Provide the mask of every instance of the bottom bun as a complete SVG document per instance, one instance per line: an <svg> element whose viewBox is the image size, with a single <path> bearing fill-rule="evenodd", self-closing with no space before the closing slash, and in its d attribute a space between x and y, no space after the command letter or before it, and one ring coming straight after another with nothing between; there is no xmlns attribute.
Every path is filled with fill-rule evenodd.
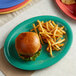
<svg viewBox="0 0 76 76"><path fill-rule="evenodd" d="M36 59L40 54L41 50L40 50L32 56L30 57L24 57L24 56L19 54L19 57L26 61L31 61L29 60L33 61L37 60Z"/></svg>

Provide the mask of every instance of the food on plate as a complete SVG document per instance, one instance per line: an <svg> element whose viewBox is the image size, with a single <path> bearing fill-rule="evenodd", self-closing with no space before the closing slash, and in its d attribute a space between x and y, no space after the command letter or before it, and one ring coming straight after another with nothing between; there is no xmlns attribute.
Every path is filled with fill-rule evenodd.
<svg viewBox="0 0 76 76"><path fill-rule="evenodd" d="M15 41L15 45L18 55L23 59L28 61L31 60L35 60L40 54L41 46L39 37L37 33L31 32L24 32L20 34L19 34L16 39Z"/></svg>
<svg viewBox="0 0 76 76"><path fill-rule="evenodd" d="M75 4L76 2L76 0L60 0L65 4L69 4L67 5L71 4Z"/></svg>
<svg viewBox="0 0 76 76"><path fill-rule="evenodd" d="M35 31L39 36L40 40L42 44L47 43L48 45L46 49L50 54L52 56L53 56L52 51L54 50L58 51L62 49L60 47L64 46L64 43L63 43L65 40L64 36L66 33L64 30L64 26L60 26L53 21L50 20L46 22L37 20L38 24L38 25L33 24L33 26L34 28L29 31Z"/></svg>

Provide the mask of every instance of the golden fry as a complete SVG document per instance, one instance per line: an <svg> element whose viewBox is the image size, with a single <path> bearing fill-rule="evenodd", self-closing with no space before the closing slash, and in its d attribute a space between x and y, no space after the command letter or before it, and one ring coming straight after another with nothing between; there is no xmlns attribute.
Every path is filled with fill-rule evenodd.
<svg viewBox="0 0 76 76"><path fill-rule="evenodd" d="M43 26L44 22L44 21L42 21L41 23ZM38 24L36 27L36 30L39 26ZM34 29L29 30L32 31L34 31Z"/></svg>
<svg viewBox="0 0 76 76"><path fill-rule="evenodd" d="M54 46L52 46L53 48L53 50L59 51L61 49L59 49Z"/></svg>
<svg viewBox="0 0 76 76"><path fill-rule="evenodd" d="M57 33L63 35L63 33L59 30L57 30Z"/></svg>
<svg viewBox="0 0 76 76"><path fill-rule="evenodd" d="M44 44L42 39L39 33L39 37L42 44Z"/></svg>
<svg viewBox="0 0 76 76"><path fill-rule="evenodd" d="M55 26L56 26L55 22L53 21L50 22Z"/></svg>
<svg viewBox="0 0 76 76"><path fill-rule="evenodd" d="M49 52L49 47L48 45L46 50Z"/></svg>
<svg viewBox="0 0 76 76"><path fill-rule="evenodd" d="M66 38L62 39L64 34L66 34L66 32L64 30L64 26L60 27L53 21L50 20L44 23L44 21L41 21L37 20L38 24L39 25L34 26L36 25L34 23L33 26L34 28L30 31L34 31L39 34L39 37L42 44L47 43L48 43L48 45L46 49L50 54L52 57L53 55L52 54L52 50L55 50L58 51L62 49L60 47L64 46L64 45L63 41L64 43L65 39ZM37 31L38 28L38 33Z"/></svg>
<svg viewBox="0 0 76 76"><path fill-rule="evenodd" d="M34 28L29 31L32 31L30 32L35 31ZM39 26L38 24L36 27L36 30Z"/></svg>
<svg viewBox="0 0 76 76"><path fill-rule="evenodd" d="M60 44L57 45L60 47L64 46L64 43Z"/></svg>
<svg viewBox="0 0 76 76"><path fill-rule="evenodd" d="M46 25L47 31L51 31L50 30L48 27L48 22L46 22Z"/></svg>
<svg viewBox="0 0 76 76"><path fill-rule="evenodd" d="M44 32L41 22L38 20L36 21L38 22L42 32Z"/></svg>
<svg viewBox="0 0 76 76"><path fill-rule="evenodd" d="M50 41L47 39L48 44L50 49L50 55L53 56L52 54L52 50Z"/></svg>
<svg viewBox="0 0 76 76"><path fill-rule="evenodd" d="M64 29L64 26L60 27L57 29L61 30Z"/></svg>
<svg viewBox="0 0 76 76"><path fill-rule="evenodd" d="M67 33L63 30L59 30L64 34L65 34Z"/></svg>
<svg viewBox="0 0 76 76"><path fill-rule="evenodd" d="M47 22L49 23L49 26L52 30L54 28L53 23L52 25L51 21Z"/></svg>
<svg viewBox="0 0 76 76"><path fill-rule="evenodd" d="M36 27L34 23L33 25L34 29L37 34L37 32Z"/></svg>
<svg viewBox="0 0 76 76"><path fill-rule="evenodd" d="M63 40L57 42L51 45L55 45L61 43L65 41L65 39L61 39Z"/></svg>
<svg viewBox="0 0 76 76"><path fill-rule="evenodd" d="M58 25L57 24L55 28L57 29L54 31L54 33L53 38L54 36L54 40L56 43L56 36L55 38L56 34L56 33L58 29Z"/></svg>

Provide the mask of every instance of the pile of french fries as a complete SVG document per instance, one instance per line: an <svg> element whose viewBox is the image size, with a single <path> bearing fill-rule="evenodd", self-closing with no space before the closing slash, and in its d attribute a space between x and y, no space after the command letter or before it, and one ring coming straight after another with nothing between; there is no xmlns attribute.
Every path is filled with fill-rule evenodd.
<svg viewBox="0 0 76 76"><path fill-rule="evenodd" d="M64 43L63 43L65 40L65 38L63 38L64 34L65 34L67 33L63 30L64 28L64 26L60 27L57 25L59 24L57 24L53 21L50 20L44 23L44 21L41 21L37 20L38 24L38 25L33 24L33 26L34 28L29 31L35 31L39 36L40 40L42 44L47 43L48 43L48 45L46 49L50 54L52 56L53 56L52 51L54 50L58 51L62 49L60 47L64 46Z"/></svg>

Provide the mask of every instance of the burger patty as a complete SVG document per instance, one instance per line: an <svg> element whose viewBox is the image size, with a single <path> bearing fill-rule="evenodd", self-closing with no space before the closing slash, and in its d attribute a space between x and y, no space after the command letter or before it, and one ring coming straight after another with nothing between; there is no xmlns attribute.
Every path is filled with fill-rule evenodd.
<svg viewBox="0 0 76 76"><path fill-rule="evenodd" d="M33 56L35 55L29 56L21 54L18 54L21 56L25 58L28 58ZM40 51L42 47L41 43L40 46L40 47L38 51ZM35 52L35 54L36 54L36 53Z"/></svg>

